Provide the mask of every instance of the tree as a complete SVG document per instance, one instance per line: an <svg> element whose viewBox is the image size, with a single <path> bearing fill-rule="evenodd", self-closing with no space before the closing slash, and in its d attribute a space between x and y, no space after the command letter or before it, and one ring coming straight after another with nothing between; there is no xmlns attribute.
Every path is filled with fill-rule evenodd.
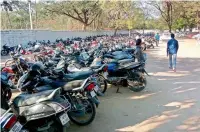
<svg viewBox="0 0 200 132"><path fill-rule="evenodd" d="M180 20L176 20L175 23L177 26L177 21L179 26L184 25L185 30L188 27L191 31L200 21L198 19L198 14L197 14L200 8L200 2L198 1L177 1L179 2L174 2L174 13L176 17L177 18Z"/></svg>
<svg viewBox="0 0 200 132"><path fill-rule="evenodd" d="M130 22L133 17L133 3L130 1L103 1L102 6L102 8L104 12L105 18L107 21L106 23L107 25L115 30L114 35L116 35L117 30L125 28L127 28L127 24L129 29L130 28L132 27L132 23Z"/></svg>
<svg viewBox="0 0 200 132"><path fill-rule="evenodd" d="M78 21L82 23L83 25L83 30L86 30L86 27L92 24L95 19L99 14L101 11L98 1L62 1L60 2L54 2L49 4L46 8L49 12L55 13L61 15L65 15Z"/></svg>
<svg viewBox="0 0 200 132"><path fill-rule="evenodd" d="M176 31L177 28L179 31L185 27L186 26L186 22L183 18L179 18L177 19L176 19L173 25L173 27Z"/></svg>
<svg viewBox="0 0 200 132"><path fill-rule="evenodd" d="M6 10L6 13L10 27L11 29L12 27L12 23L11 25L10 17L8 11L13 11L11 4L13 3L8 3L7 1L3 1L2 5L1 3L2 10L3 8L5 12Z"/></svg>
<svg viewBox="0 0 200 132"><path fill-rule="evenodd" d="M156 8L160 13L162 17L166 23L168 27L169 31L170 32L171 32L173 23L173 2L168 0L164 1L156 1L148 2L148 4L149 4Z"/></svg>

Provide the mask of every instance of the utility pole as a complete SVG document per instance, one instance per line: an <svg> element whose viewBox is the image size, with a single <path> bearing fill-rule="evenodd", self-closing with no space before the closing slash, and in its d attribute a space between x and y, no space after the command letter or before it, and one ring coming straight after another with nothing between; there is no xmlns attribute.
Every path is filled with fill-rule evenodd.
<svg viewBox="0 0 200 132"><path fill-rule="evenodd" d="M37 29L37 4L36 0L35 1L35 29Z"/></svg>
<svg viewBox="0 0 200 132"><path fill-rule="evenodd" d="M32 18L31 7L31 0L28 0L29 7L29 11L30 23L31 31L33 28Z"/></svg>

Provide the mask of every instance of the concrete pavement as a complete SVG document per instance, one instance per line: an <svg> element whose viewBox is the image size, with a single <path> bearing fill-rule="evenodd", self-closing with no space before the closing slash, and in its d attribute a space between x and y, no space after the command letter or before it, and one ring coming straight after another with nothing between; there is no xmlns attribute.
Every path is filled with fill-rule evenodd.
<svg viewBox="0 0 200 132"><path fill-rule="evenodd" d="M123 94L116 94L116 88L114 87L108 89L104 97L99 97L101 102L101 103L97 109L97 114L95 119L90 125L82 127L73 124L66 130L69 132L200 132L200 95L199 97L200 89L200 46L196 46L195 40L180 40L179 43L180 47L178 55L177 64L177 72L175 73L168 69L168 59L166 56L166 44L163 43L154 49L150 49L147 51L148 57L148 61L146 66L146 70L151 74L151 77L147 77L148 83L146 88L144 91L137 93L132 92L126 88L121 88L120 90Z"/></svg>
<svg viewBox="0 0 200 132"><path fill-rule="evenodd" d="M120 90L123 94L115 94L116 88L109 88L106 93L105 97L100 97L101 103L97 109L97 114L95 119L93 123L87 126L83 127L78 126L73 124L68 128L67 132L200 132L200 95L199 97L200 89L200 46L196 46L195 40L180 40L179 43L180 47L178 55L177 70L176 74L168 69L168 59L166 56L166 44L161 44L158 48L147 50L148 58L147 66L146 70L151 74L151 77L147 77L148 83L147 88L143 91L139 93L135 93L126 88L121 88Z"/></svg>

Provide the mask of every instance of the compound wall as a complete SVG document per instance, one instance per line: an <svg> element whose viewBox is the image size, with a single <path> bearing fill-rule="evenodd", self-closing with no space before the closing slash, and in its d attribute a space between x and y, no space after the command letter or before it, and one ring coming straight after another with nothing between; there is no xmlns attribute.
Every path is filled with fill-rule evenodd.
<svg viewBox="0 0 200 132"><path fill-rule="evenodd" d="M53 42L57 39L63 38L62 39L77 37L83 37L97 35L105 35L105 34L109 35L113 35L114 33L114 31L60 31L42 30L4 30L6 31L1 31L1 46L5 44L9 45L10 46L15 46L19 44L21 44L25 46L29 41L44 40L46 41L49 40ZM128 31L120 31L117 33L128 33Z"/></svg>

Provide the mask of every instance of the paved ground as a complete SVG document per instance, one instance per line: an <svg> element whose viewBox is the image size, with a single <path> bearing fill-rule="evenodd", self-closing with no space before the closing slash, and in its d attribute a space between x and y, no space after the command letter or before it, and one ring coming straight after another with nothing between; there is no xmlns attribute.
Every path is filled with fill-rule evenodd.
<svg viewBox="0 0 200 132"><path fill-rule="evenodd" d="M191 132L200 132L200 95L199 97L200 89L200 46L195 46L195 41L186 40L180 42L180 49L178 55L177 73L174 73L168 70L168 61L166 57L166 53L165 44L161 44L159 48L156 48L148 51L148 59L147 70L152 76L147 78L148 80L148 84L147 89L139 93L134 93L125 88L120 89L122 94L115 94L116 88L109 88L105 96L100 98L101 102L100 106L97 109L97 114L95 119L93 123L87 126L83 127L72 125L68 128L68 132Z"/></svg>
<svg viewBox="0 0 200 132"><path fill-rule="evenodd" d="M147 88L143 91L139 93L135 93L125 88L121 88L120 90L122 94L115 94L116 88L109 88L105 96L100 98L101 103L97 109L97 114L95 119L93 123L87 126L83 127L78 126L73 124L68 128L67 132L200 132L200 95L199 97L200 89L200 46L196 46L195 41L191 40L180 40L180 49L178 54L177 73L171 72L168 68L168 61L166 55L166 44L160 44L160 47L154 49L148 50L148 57L147 70L151 75L151 77L147 77L148 83Z"/></svg>

